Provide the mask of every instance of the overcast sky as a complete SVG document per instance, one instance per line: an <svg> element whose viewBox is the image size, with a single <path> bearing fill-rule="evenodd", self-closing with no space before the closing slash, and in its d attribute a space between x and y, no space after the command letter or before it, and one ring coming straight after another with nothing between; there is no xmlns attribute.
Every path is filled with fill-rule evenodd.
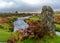
<svg viewBox="0 0 60 43"><path fill-rule="evenodd" d="M39 11L37 12L41 11L42 6L47 5L51 6L54 10L56 10L60 11L60 0L0 0L0 12L5 12L14 11L27 12L32 12Z"/></svg>

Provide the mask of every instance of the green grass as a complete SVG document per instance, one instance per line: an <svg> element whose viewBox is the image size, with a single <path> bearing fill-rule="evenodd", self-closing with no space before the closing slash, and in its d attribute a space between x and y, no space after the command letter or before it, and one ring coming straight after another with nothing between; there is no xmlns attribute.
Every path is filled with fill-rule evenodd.
<svg viewBox="0 0 60 43"><path fill-rule="evenodd" d="M60 41L60 36L57 36L57 35L53 38L48 37L50 36L46 36L45 40L46 38L46 41L41 40L43 39L36 40L33 38L27 39L23 41L19 41L16 43L59 43Z"/></svg>
<svg viewBox="0 0 60 43"><path fill-rule="evenodd" d="M60 14L54 14L54 16L60 16Z"/></svg>
<svg viewBox="0 0 60 43"><path fill-rule="evenodd" d="M41 40L43 39L35 40L34 38L26 39L25 40L16 42L17 43L59 43L60 41L60 36L55 35L54 38L50 38L49 36L46 36L45 40L46 38L46 41ZM4 30L0 29L0 42L6 42L9 37L11 36L11 33ZM14 35L14 34L13 33L13 35Z"/></svg>
<svg viewBox="0 0 60 43"><path fill-rule="evenodd" d="M55 30L60 31L60 24L55 24L56 28Z"/></svg>
<svg viewBox="0 0 60 43"><path fill-rule="evenodd" d="M33 21L41 21L41 19L37 16L31 16L29 19Z"/></svg>
<svg viewBox="0 0 60 43"><path fill-rule="evenodd" d="M9 33L5 30L0 29L0 42L4 42L9 38L10 34L11 33Z"/></svg>

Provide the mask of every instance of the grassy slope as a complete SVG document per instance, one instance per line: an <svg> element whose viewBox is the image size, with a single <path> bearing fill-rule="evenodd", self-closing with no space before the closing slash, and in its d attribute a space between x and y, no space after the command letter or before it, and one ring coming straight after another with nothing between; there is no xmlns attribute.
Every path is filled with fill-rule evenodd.
<svg viewBox="0 0 60 43"><path fill-rule="evenodd" d="M1 42L6 41L9 37L10 35L11 34L6 31L1 29L0 30L0 40Z"/></svg>
<svg viewBox="0 0 60 43"><path fill-rule="evenodd" d="M60 36L56 36L53 38L51 38L47 36L46 39L46 41L41 40L43 39L35 40L33 38L22 41L18 41L17 43L59 43L60 41Z"/></svg>
<svg viewBox="0 0 60 43"><path fill-rule="evenodd" d="M60 24L55 24L57 32L58 31L60 31Z"/></svg>

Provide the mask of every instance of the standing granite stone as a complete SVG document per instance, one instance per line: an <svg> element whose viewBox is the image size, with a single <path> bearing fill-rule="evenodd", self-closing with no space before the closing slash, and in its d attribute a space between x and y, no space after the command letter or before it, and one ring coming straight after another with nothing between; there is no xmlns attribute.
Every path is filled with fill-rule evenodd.
<svg viewBox="0 0 60 43"><path fill-rule="evenodd" d="M48 33L55 33L55 29L54 22L54 18L53 13L54 15L53 9L49 6L43 6L41 14L42 22L45 28Z"/></svg>

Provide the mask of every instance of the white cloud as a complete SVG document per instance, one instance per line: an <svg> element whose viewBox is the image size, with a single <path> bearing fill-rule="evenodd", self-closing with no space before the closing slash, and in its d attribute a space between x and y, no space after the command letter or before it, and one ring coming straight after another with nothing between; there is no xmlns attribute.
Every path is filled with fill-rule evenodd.
<svg viewBox="0 0 60 43"><path fill-rule="evenodd" d="M33 5L40 3L40 0L22 0L23 2Z"/></svg>
<svg viewBox="0 0 60 43"><path fill-rule="evenodd" d="M6 2L2 1L1 3L0 1L0 8L7 8L12 7L14 3L12 2Z"/></svg>
<svg viewBox="0 0 60 43"><path fill-rule="evenodd" d="M51 0L21 0L24 2L31 5L45 5L52 4L54 2Z"/></svg>

